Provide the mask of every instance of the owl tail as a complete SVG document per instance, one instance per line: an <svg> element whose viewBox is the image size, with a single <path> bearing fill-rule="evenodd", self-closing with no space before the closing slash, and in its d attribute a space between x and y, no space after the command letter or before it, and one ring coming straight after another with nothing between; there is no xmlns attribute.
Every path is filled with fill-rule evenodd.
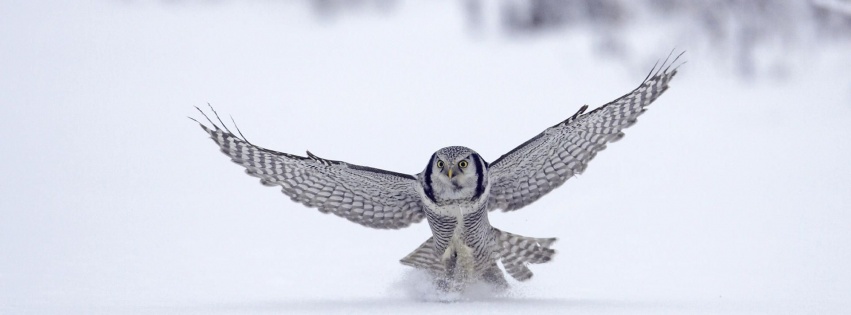
<svg viewBox="0 0 851 315"><path fill-rule="evenodd" d="M538 264L550 261L555 254L555 250L548 248L558 239L554 238L535 238L522 236L506 232L493 228L495 239L500 248L499 257L507 273L520 282L530 279L533 274L526 264Z"/></svg>
<svg viewBox="0 0 851 315"><path fill-rule="evenodd" d="M518 281L524 281L530 279L533 274L526 264L538 264L550 261L555 253L553 249L548 248L558 239L554 238L532 238L509 233L493 228L495 242L498 246L497 260L501 260L506 272ZM433 238L430 237L415 250L400 261L404 265L431 271L439 274L445 272L444 267L440 260L440 255L434 251Z"/></svg>
<svg viewBox="0 0 851 315"><path fill-rule="evenodd" d="M399 261L404 265L427 270L437 273L441 273L444 271L444 267L440 262L439 256L434 249L433 237L430 237L421 245L415 250Z"/></svg>

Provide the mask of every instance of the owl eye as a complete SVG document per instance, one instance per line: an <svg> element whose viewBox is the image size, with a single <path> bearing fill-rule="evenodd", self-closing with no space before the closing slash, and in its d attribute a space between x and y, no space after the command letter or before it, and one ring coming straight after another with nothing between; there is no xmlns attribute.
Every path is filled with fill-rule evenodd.
<svg viewBox="0 0 851 315"><path fill-rule="evenodd" d="M463 161L460 161L458 165L459 165L460 168L466 168L468 166L468 162L465 160L461 160Z"/></svg>
<svg viewBox="0 0 851 315"><path fill-rule="evenodd" d="M442 160L438 160L436 165L437 167L442 169L444 166L444 162Z"/></svg>

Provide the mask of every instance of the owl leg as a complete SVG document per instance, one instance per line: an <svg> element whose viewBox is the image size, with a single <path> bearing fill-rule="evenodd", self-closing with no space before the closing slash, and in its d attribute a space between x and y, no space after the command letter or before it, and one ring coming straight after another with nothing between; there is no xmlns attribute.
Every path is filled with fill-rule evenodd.
<svg viewBox="0 0 851 315"><path fill-rule="evenodd" d="M434 279L433 283L435 288L441 292L446 293L459 293L463 291L466 286L466 282L460 279L455 278L447 276L438 275Z"/></svg>
<svg viewBox="0 0 851 315"><path fill-rule="evenodd" d="M463 290L467 276L465 270L458 268L457 252L454 252L449 258L444 261L444 267L445 273L435 278L435 283L437 288L444 292L459 292Z"/></svg>
<svg viewBox="0 0 851 315"><path fill-rule="evenodd" d="M496 265L498 264L494 263L482 274L482 280L497 289L507 289L509 286L507 282L501 269Z"/></svg>

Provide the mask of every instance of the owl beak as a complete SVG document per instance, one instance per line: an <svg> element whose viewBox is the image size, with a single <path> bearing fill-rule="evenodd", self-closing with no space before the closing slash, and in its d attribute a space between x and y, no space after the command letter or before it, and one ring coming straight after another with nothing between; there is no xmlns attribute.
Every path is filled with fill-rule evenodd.
<svg viewBox="0 0 851 315"><path fill-rule="evenodd" d="M448 171L448 178L451 179L452 179L453 173L453 172L452 168L449 168Z"/></svg>

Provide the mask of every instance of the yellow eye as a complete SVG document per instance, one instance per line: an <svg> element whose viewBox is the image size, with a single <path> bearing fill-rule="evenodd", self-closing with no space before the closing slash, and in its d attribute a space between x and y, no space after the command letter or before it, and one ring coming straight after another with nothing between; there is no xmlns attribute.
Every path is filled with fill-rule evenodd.
<svg viewBox="0 0 851 315"><path fill-rule="evenodd" d="M436 166L437 164L437 167L442 169L444 166L444 162L442 160L438 160Z"/></svg>
<svg viewBox="0 0 851 315"><path fill-rule="evenodd" d="M468 166L468 162L465 160L461 160L463 161L460 161L458 165L459 165L460 168L466 168Z"/></svg>

